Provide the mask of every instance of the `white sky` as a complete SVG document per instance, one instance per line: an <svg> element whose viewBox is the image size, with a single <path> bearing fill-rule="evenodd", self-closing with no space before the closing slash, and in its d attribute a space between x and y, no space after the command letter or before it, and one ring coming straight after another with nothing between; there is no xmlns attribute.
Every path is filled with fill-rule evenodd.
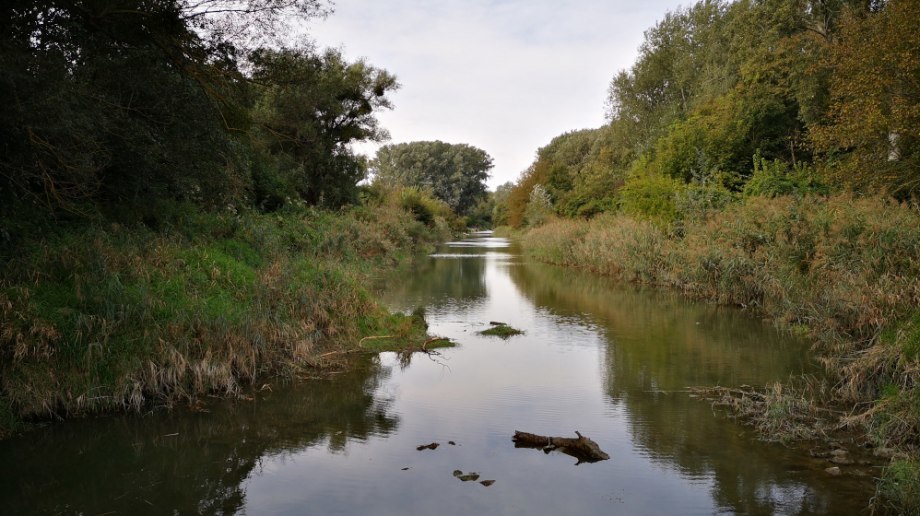
<svg viewBox="0 0 920 516"><path fill-rule="evenodd" d="M533 162L536 150L563 132L603 125L608 84L617 71L632 66L645 30L684 2L673 0L574 0L566 2L538 0L337 0L333 15L310 24L309 35L319 46L341 48L348 59L366 58L369 63L395 74L402 88L390 95L396 109L380 113L381 124L392 133L390 143L429 140L471 144L487 151L494 159L490 188L515 179ZM378 145L361 145L355 149L372 156Z"/></svg>

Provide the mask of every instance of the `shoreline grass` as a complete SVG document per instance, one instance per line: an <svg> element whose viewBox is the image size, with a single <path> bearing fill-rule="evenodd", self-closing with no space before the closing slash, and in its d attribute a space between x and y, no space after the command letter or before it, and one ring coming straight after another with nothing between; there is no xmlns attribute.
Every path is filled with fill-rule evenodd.
<svg viewBox="0 0 920 516"><path fill-rule="evenodd" d="M391 335L385 349L404 349L419 345L427 339L423 317L386 312L367 287L373 275L388 270L445 236L446 225L426 225L401 208L379 204L332 213L302 207L268 215L254 212L213 214L192 211L179 225L160 231L111 224L71 228L37 238L5 261L0 284L0 376L0 437L17 429L21 421L70 417L108 411L136 411L153 404L168 405L190 401L204 394L238 396L244 387L270 375L292 376L304 368L322 367L331 355L359 351L362 336Z"/></svg>
<svg viewBox="0 0 920 516"><path fill-rule="evenodd" d="M620 214L605 214L590 220L553 220L518 237L525 251L538 261L578 268L628 281L646 283L679 291L694 298L742 307L772 319L777 326L812 336L815 351L829 374L831 387L825 392L797 393L795 402L803 406L817 400L850 408L835 424L863 431L867 445L894 449L911 457L888 468L880 493L902 510L920 512L920 496L893 496L892 492L920 493L920 418L920 213L916 208L884 199L838 195L772 198L753 197L697 220L683 220L669 228ZM758 395L768 397L782 391L782 386L770 386ZM761 427L773 430L784 425L780 420ZM801 414L804 409L799 407L788 414Z"/></svg>

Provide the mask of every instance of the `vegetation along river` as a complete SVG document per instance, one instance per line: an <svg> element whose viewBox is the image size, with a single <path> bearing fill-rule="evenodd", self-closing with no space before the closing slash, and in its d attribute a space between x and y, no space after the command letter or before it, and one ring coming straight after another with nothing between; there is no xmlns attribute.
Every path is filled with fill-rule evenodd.
<svg viewBox="0 0 920 516"><path fill-rule="evenodd" d="M483 234L447 244L405 276L389 282L386 298L394 309L409 311L424 306L431 333L453 339L459 346L431 356L384 353L331 378L271 388L246 401L210 401L198 410L158 411L145 416L95 418L56 424L0 443L0 514L153 514L182 513L439 515L504 514L852 514L862 512L872 494L874 470L853 468L834 478L823 471L831 464L790 448L757 440L753 432L683 390L691 385L759 385L818 369L808 358L806 345L739 310L690 302L674 295L615 284L596 277L526 261L507 241ZM611 459L582 465L563 453L515 448L511 440L514 430L569 437L577 430L596 441ZM526 332L506 339L477 334L499 320ZM477 481L460 481L459 474L479 473ZM437 442L436 449L416 449Z"/></svg>

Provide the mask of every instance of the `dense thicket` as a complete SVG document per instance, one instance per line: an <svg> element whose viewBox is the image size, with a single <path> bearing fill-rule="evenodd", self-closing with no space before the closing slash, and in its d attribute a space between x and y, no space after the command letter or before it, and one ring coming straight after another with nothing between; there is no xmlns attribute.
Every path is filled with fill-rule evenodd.
<svg viewBox="0 0 920 516"><path fill-rule="evenodd" d="M522 175L509 197L509 222L516 227L529 223L526 214L532 199L539 205L547 198L555 215L586 216L617 209L666 223L724 203L741 193L774 195L796 191L824 191L830 187L916 200L920 191L920 81L920 37L915 29L920 17L920 2L909 0L878 2L859 0L745 0L734 2L707 0L669 14L646 33L635 65L618 73L611 82L608 103L609 124L599 129L566 133L539 151L536 162Z"/></svg>
<svg viewBox="0 0 920 516"><path fill-rule="evenodd" d="M170 212L166 205L189 204L202 208L255 207L270 211L296 199L314 205L338 206L356 199L357 184L365 175L366 163L348 149L347 143L381 137L374 113L390 104L385 96L397 86L394 77L361 61L349 63L336 51L318 52L304 45L286 49L277 45L291 21L321 14L323 6L315 0L172 1L168 0L48 0L36 2L15 0L5 3L0 18L0 220L5 245L36 228L36 221L75 217L161 224Z"/></svg>

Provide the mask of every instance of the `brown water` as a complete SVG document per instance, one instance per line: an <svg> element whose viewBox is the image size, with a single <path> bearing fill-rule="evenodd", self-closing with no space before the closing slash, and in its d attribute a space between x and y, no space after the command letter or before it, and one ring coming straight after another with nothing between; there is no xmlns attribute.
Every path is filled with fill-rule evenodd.
<svg viewBox="0 0 920 516"><path fill-rule="evenodd" d="M505 240L480 236L449 244L392 285L386 297L396 310L425 306L431 332L452 338L459 346L432 357L417 355L410 359L387 353L363 361L347 374L287 387L277 384L250 402L209 402L206 411L160 411L141 417L109 417L57 424L0 444L0 514L377 514L384 515L565 514L861 514L872 492L871 470L844 467L844 476L832 478L823 471L829 464L780 445L761 442L749 430L682 391L689 385L758 385L815 369L805 354L807 346L740 311L691 302L666 293L639 290L580 273L531 263L518 256ZM514 447L510 438L515 430L573 437L575 429L596 440L612 459L576 467L574 457ZM504 340L476 335L497 319L527 333ZM456 479L455 469L497 481L489 487ZM438 449L417 451L417 445L440 442Z"/></svg>

